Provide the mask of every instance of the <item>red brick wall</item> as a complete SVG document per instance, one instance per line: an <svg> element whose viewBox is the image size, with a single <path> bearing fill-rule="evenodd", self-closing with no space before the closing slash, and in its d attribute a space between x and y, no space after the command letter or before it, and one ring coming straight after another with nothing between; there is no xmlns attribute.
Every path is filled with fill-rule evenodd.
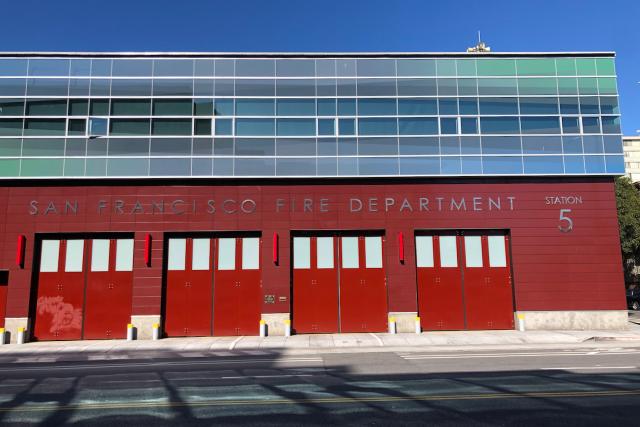
<svg viewBox="0 0 640 427"><path fill-rule="evenodd" d="M44 187L26 184L0 188L0 269L10 269L7 317L23 317L28 315L35 233L135 232L133 314L159 314L161 306L163 232L245 230L262 232L263 293L276 295L276 304L264 304L263 312L289 312L289 300L279 303L277 296L290 296L290 230L386 230L385 251L390 311L416 311L415 256L413 238L416 229L510 229L511 236L516 308L520 310L576 310L625 309L625 301L614 193L612 179L556 182L505 180L412 183L389 181L379 183L327 181L317 184L306 182L295 185L150 185L148 181L134 185L89 186L77 184ZM254 213L222 213L222 202L228 199L236 200L253 199L257 205ZM15 265L16 239L20 233L28 238L24 270ZM560 209L572 209L568 215L574 222L574 230L564 233L558 229ZM144 239L148 232L154 237L151 267L144 266ZM580 196L583 203L569 204L561 199L559 204L546 204L548 196ZM398 261L397 235L400 231L405 235L405 264ZM280 261L276 266L272 260L272 232L278 232ZM165 214L151 212L152 201L165 200ZM354 197L364 202L361 212L350 212L350 201ZM78 204L78 213L64 213L65 200ZM452 196L458 204L464 196L467 210L450 209ZM501 209L489 209L488 197L501 200ZM313 211L304 212L303 199L313 199ZM369 212L370 198L377 198L377 212ZM418 208L421 197L429 199L428 210ZM175 207L185 213L172 213L171 204L175 200L184 200ZM208 213L208 200L215 200L216 213ZM385 213L385 198L393 198L395 203ZM404 197L410 201L413 211L406 207L400 212ZM58 212L45 212L50 201L54 203ZM132 213L140 201L144 213ZM325 212L321 212L320 199L327 199ZM38 202L37 215L31 205L32 199ZM117 200L125 202L121 213L117 206ZM480 197L481 203L473 206L473 197ZM278 199L284 199L284 205L277 211ZM108 205L98 213L100 200ZM442 210L438 209L438 197L442 197ZM295 210L289 210L294 198ZM196 213L191 211L195 199Z"/></svg>

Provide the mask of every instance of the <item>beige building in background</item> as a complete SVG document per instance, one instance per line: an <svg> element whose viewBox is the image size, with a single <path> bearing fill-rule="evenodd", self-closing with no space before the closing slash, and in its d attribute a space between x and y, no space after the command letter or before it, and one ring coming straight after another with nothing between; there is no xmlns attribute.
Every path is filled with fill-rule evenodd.
<svg viewBox="0 0 640 427"><path fill-rule="evenodd" d="M623 146L624 158L625 174L635 183L640 181L640 136L628 136L623 138Z"/></svg>

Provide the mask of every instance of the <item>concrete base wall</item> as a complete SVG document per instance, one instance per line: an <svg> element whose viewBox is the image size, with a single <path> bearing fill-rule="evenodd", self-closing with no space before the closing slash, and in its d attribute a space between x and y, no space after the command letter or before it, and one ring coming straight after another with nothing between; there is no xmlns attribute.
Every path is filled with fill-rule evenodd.
<svg viewBox="0 0 640 427"><path fill-rule="evenodd" d="M418 313L414 312L389 312L389 317L394 317L396 320L396 331L399 333L411 333L415 332L415 319Z"/></svg>
<svg viewBox="0 0 640 427"><path fill-rule="evenodd" d="M264 313L261 315L261 319L264 320L267 326L267 335L272 336L285 336L285 320L290 320L290 313Z"/></svg>
<svg viewBox="0 0 640 427"><path fill-rule="evenodd" d="M597 310L592 311L520 311L515 313L515 324L518 329L518 317L523 315L524 326L525 330L622 330L628 328L628 314L626 310Z"/></svg>
<svg viewBox="0 0 640 427"><path fill-rule="evenodd" d="M17 338L18 328L25 328L25 343L29 340L30 335L29 324L29 318L25 317L18 318L5 318L5 329L6 331L5 342L9 343L17 343Z"/></svg>
<svg viewBox="0 0 640 427"><path fill-rule="evenodd" d="M161 319L161 315L131 315L131 324L135 327L136 339L145 340L152 340L153 323L160 323Z"/></svg>

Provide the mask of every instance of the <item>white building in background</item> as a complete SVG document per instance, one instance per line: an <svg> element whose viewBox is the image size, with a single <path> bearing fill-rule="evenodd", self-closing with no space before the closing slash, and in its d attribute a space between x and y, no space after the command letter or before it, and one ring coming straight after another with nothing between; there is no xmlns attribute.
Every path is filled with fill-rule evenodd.
<svg viewBox="0 0 640 427"><path fill-rule="evenodd" d="M628 136L623 138L623 144L624 160L625 174L635 183L640 181L640 136Z"/></svg>

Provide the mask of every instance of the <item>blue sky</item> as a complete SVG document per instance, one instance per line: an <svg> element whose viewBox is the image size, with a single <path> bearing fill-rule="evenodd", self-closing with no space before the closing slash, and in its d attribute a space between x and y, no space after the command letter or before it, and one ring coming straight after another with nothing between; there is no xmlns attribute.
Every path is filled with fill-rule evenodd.
<svg viewBox="0 0 640 427"><path fill-rule="evenodd" d="M494 51L616 51L623 130L626 135L635 135L640 125L640 0L503 0L497 1L450 0L440 1L416 0L317 0L193 0L171 1L111 0L107 1L85 0L3 1L1 22L2 34L0 50L7 51L431 51L461 51L475 43L477 30L481 30L483 36Z"/></svg>

